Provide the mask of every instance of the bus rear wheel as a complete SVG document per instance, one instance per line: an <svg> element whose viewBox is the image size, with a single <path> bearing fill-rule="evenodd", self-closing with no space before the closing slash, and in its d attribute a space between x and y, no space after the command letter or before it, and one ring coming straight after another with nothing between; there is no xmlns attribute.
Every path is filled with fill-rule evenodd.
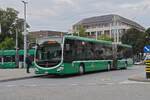
<svg viewBox="0 0 150 100"><path fill-rule="evenodd" d="M78 69L78 73L81 75L84 74L84 66L81 64Z"/></svg>

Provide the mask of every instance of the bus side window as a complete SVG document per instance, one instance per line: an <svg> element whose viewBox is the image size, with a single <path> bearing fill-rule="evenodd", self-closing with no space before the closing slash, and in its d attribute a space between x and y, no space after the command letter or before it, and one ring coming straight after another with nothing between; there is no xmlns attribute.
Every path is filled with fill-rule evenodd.
<svg viewBox="0 0 150 100"><path fill-rule="evenodd" d="M23 55L19 55L19 61L22 62L23 62L24 58L23 59Z"/></svg>
<svg viewBox="0 0 150 100"><path fill-rule="evenodd" d="M66 51L69 51L70 49L70 44L66 44L65 47L66 47Z"/></svg>
<svg viewBox="0 0 150 100"><path fill-rule="evenodd" d="M99 53L100 55L104 53L103 50L99 50Z"/></svg>
<svg viewBox="0 0 150 100"><path fill-rule="evenodd" d="M74 46L73 48L74 44L74 40L68 39L65 40L64 51L64 61L67 62L71 62L72 61L74 56L73 57ZM61 53L60 52L60 54L61 54Z"/></svg>

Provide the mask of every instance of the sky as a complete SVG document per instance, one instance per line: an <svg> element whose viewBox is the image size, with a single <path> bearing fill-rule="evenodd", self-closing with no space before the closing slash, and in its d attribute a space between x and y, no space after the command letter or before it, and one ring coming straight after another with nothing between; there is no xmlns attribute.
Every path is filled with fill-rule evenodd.
<svg viewBox="0 0 150 100"><path fill-rule="evenodd" d="M61 31L65 32L72 28L72 25L85 18L110 14L117 14L124 17L132 20L138 23L143 26L143 27L148 28L150 27L150 0L23 0L28 2L27 7L27 22L30 26L29 32L30 31L50 30L57 31ZM19 11L19 18L24 18L24 6L22 2L22 0L0 0L0 8L4 9L9 8L13 8L18 11Z"/></svg>

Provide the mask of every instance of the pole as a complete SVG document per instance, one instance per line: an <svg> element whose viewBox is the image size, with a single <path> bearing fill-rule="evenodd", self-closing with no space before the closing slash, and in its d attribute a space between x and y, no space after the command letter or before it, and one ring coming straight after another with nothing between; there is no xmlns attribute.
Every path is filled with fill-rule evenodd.
<svg viewBox="0 0 150 100"><path fill-rule="evenodd" d="M18 53L18 32L16 27L16 68L19 68L19 64Z"/></svg>
<svg viewBox="0 0 150 100"><path fill-rule="evenodd" d="M1 58L2 56L1 61L1 68L3 68L4 60L4 49L2 47L2 54Z"/></svg>
<svg viewBox="0 0 150 100"><path fill-rule="evenodd" d="M24 4L24 67L26 67L26 62L25 64L26 60L26 37L27 33L26 24L26 6L27 2L23 1L22 1Z"/></svg>
<svg viewBox="0 0 150 100"><path fill-rule="evenodd" d="M79 30L78 32L78 37L79 35Z"/></svg>
<svg viewBox="0 0 150 100"><path fill-rule="evenodd" d="M96 39L97 41L98 34L97 30L96 33Z"/></svg>
<svg viewBox="0 0 150 100"><path fill-rule="evenodd" d="M119 32L118 27L118 23L116 21L116 27L117 39L117 43L119 43Z"/></svg>
<svg viewBox="0 0 150 100"><path fill-rule="evenodd" d="M110 34L110 38L112 38L112 23L110 23L109 27L110 25L110 28L109 32Z"/></svg>
<svg viewBox="0 0 150 100"><path fill-rule="evenodd" d="M113 52L114 52L113 55L113 65L114 69L117 69L117 37L116 39L117 35L116 32L117 34L116 21L116 16L114 14L113 22L115 27L114 30L115 30L114 35L114 39Z"/></svg>

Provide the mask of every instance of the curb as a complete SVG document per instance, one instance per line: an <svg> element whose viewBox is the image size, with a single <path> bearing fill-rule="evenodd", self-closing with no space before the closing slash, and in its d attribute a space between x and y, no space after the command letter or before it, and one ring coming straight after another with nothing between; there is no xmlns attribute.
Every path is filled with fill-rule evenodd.
<svg viewBox="0 0 150 100"><path fill-rule="evenodd" d="M29 76L23 77L13 78L0 80L0 82L4 82L13 81L19 80L28 79L40 77L44 76L46 75L38 75L36 76Z"/></svg>
<svg viewBox="0 0 150 100"><path fill-rule="evenodd" d="M128 78L128 80L141 82L150 82L150 79L148 79L145 77L140 76L136 76L132 78Z"/></svg>

